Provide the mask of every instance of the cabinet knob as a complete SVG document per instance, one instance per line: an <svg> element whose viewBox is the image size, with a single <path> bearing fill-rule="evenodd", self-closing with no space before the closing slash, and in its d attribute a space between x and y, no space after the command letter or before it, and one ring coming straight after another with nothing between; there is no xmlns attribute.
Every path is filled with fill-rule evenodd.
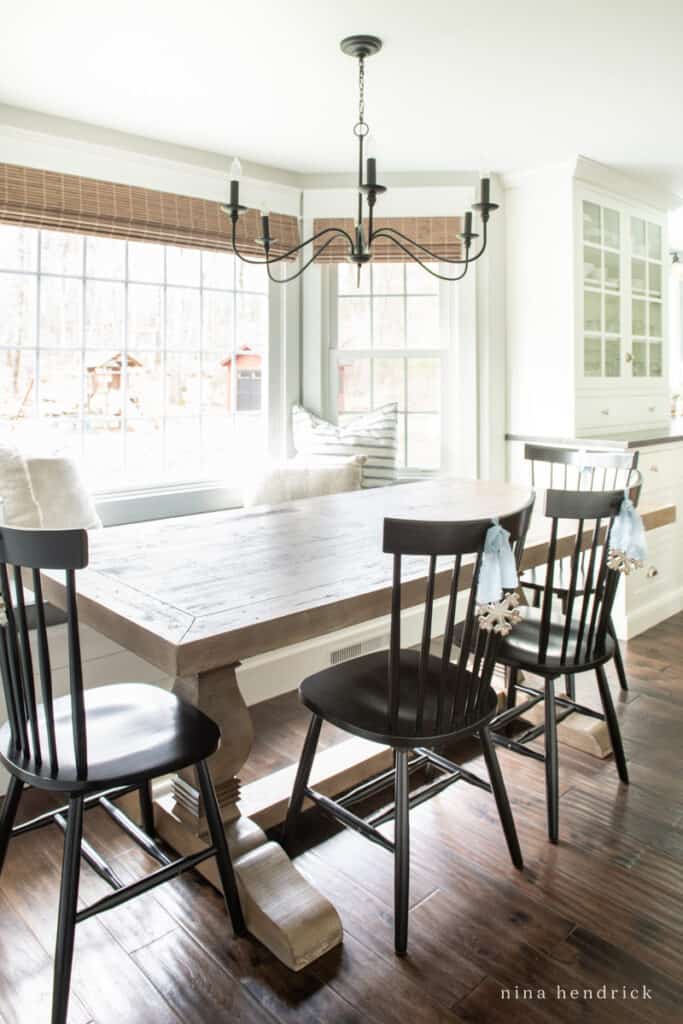
<svg viewBox="0 0 683 1024"><path fill-rule="evenodd" d="M648 407L648 411L653 414L656 410L656 406L653 405Z"/></svg>
<svg viewBox="0 0 683 1024"><path fill-rule="evenodd" d="M631 352L626 352L625 355L625 361L628 363L632 362L633 356Z"/></svg>
<svg viewBox="0 0 683 1024"><path fill-rule="evenodd" d="M609 415L609 408L605 408L601 410L601 415L605 416Z"/></svg>
<svg viewBox="0 0 683 1024"><path fill-rule="evenodd" d="M659 467L656 465L654 464L650 466L649 469L652 472L657 472L659 471Z"/></svg>
<svg viewBox="0 0 683 1024"><path fill-rule="evenodd" d="M655 578L658 574L658 570L655 566L651 566L647 569L646 576L649 578Z"/></svg>

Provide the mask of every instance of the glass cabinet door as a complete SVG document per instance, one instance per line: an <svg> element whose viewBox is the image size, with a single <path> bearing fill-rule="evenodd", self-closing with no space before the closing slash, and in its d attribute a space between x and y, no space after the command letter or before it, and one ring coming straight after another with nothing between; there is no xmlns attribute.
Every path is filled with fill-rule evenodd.
<svg viewBox="0 0 683 1024"><path fill-rule="evenodd" d="M583 375L587 378L613 378L622 376L622 305L621 218L619 211L585 200L582 206L583 240Z"/></svg>
<svg viewBox="0 0 683 1024"><path fill-rule="evenodd" d="M664 372L663 363L663 315L662 304L663 244L661 227L642 218L630 217L630 224L632 313L631 324L632 377L637 378L661 378Z"/></svg>

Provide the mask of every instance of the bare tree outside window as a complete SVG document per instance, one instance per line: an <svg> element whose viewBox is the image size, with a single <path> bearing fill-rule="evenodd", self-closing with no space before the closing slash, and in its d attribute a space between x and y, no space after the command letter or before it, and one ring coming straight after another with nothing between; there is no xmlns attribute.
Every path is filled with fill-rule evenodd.
<svg viewBox="0 0 683 1024"><path fill-rule="evenodd" d="M236 457L247 458L265 451L265 430L262 381L267 371L268 333L268 280L262 268L246 267L225 253L0 225L0 434L31 451L67 453L79 459L92 488L103 490L226 477L233 471Z"/></svg>

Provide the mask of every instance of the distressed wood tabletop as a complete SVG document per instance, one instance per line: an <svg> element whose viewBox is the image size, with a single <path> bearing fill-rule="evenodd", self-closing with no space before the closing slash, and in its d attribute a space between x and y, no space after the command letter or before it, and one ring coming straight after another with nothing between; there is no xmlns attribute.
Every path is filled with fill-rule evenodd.
<svg viewBox="0 0 683 1024"><path fill-rule="evenodd" d="M385 516L441 520L480 519L511 512L524 505L530 493L527 488L500 482L442 478L390 487L332 495L271 506L215 512L109 528L90 533L90 566L77 575L81 620L173 676L206 671L388 613L392 570L391 557L382 553L382 524ZM524 559L525 567L542 564L547 556L548 527L543 515L543 494L539 492ZM418 604L423 598L424 560L407 563L406 604ZM646 529L664 525L676 519L673 505L643 510ZM47 596L57 604L63 603L57 578L47 581ZM438 586L445 587L448 572L446 559ZM572 536L574 527L567 523L564 540Z"/></svg>

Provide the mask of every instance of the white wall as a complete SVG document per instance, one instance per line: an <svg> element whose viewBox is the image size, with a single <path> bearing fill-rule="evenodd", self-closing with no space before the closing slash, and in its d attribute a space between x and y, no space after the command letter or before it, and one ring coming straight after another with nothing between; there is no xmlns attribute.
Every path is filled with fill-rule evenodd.
<svg viewBox="0 0 683 1024"><path fill-rule="evenodd" d="M572 179L563 169L506 181L504 197L506 216L505 305L507 336L509 431L513 433L534 433L572 436L574 427L573 388L565 385L555 391L537 383L555 378L564 382L574 380L573 239Z"/></svg>

